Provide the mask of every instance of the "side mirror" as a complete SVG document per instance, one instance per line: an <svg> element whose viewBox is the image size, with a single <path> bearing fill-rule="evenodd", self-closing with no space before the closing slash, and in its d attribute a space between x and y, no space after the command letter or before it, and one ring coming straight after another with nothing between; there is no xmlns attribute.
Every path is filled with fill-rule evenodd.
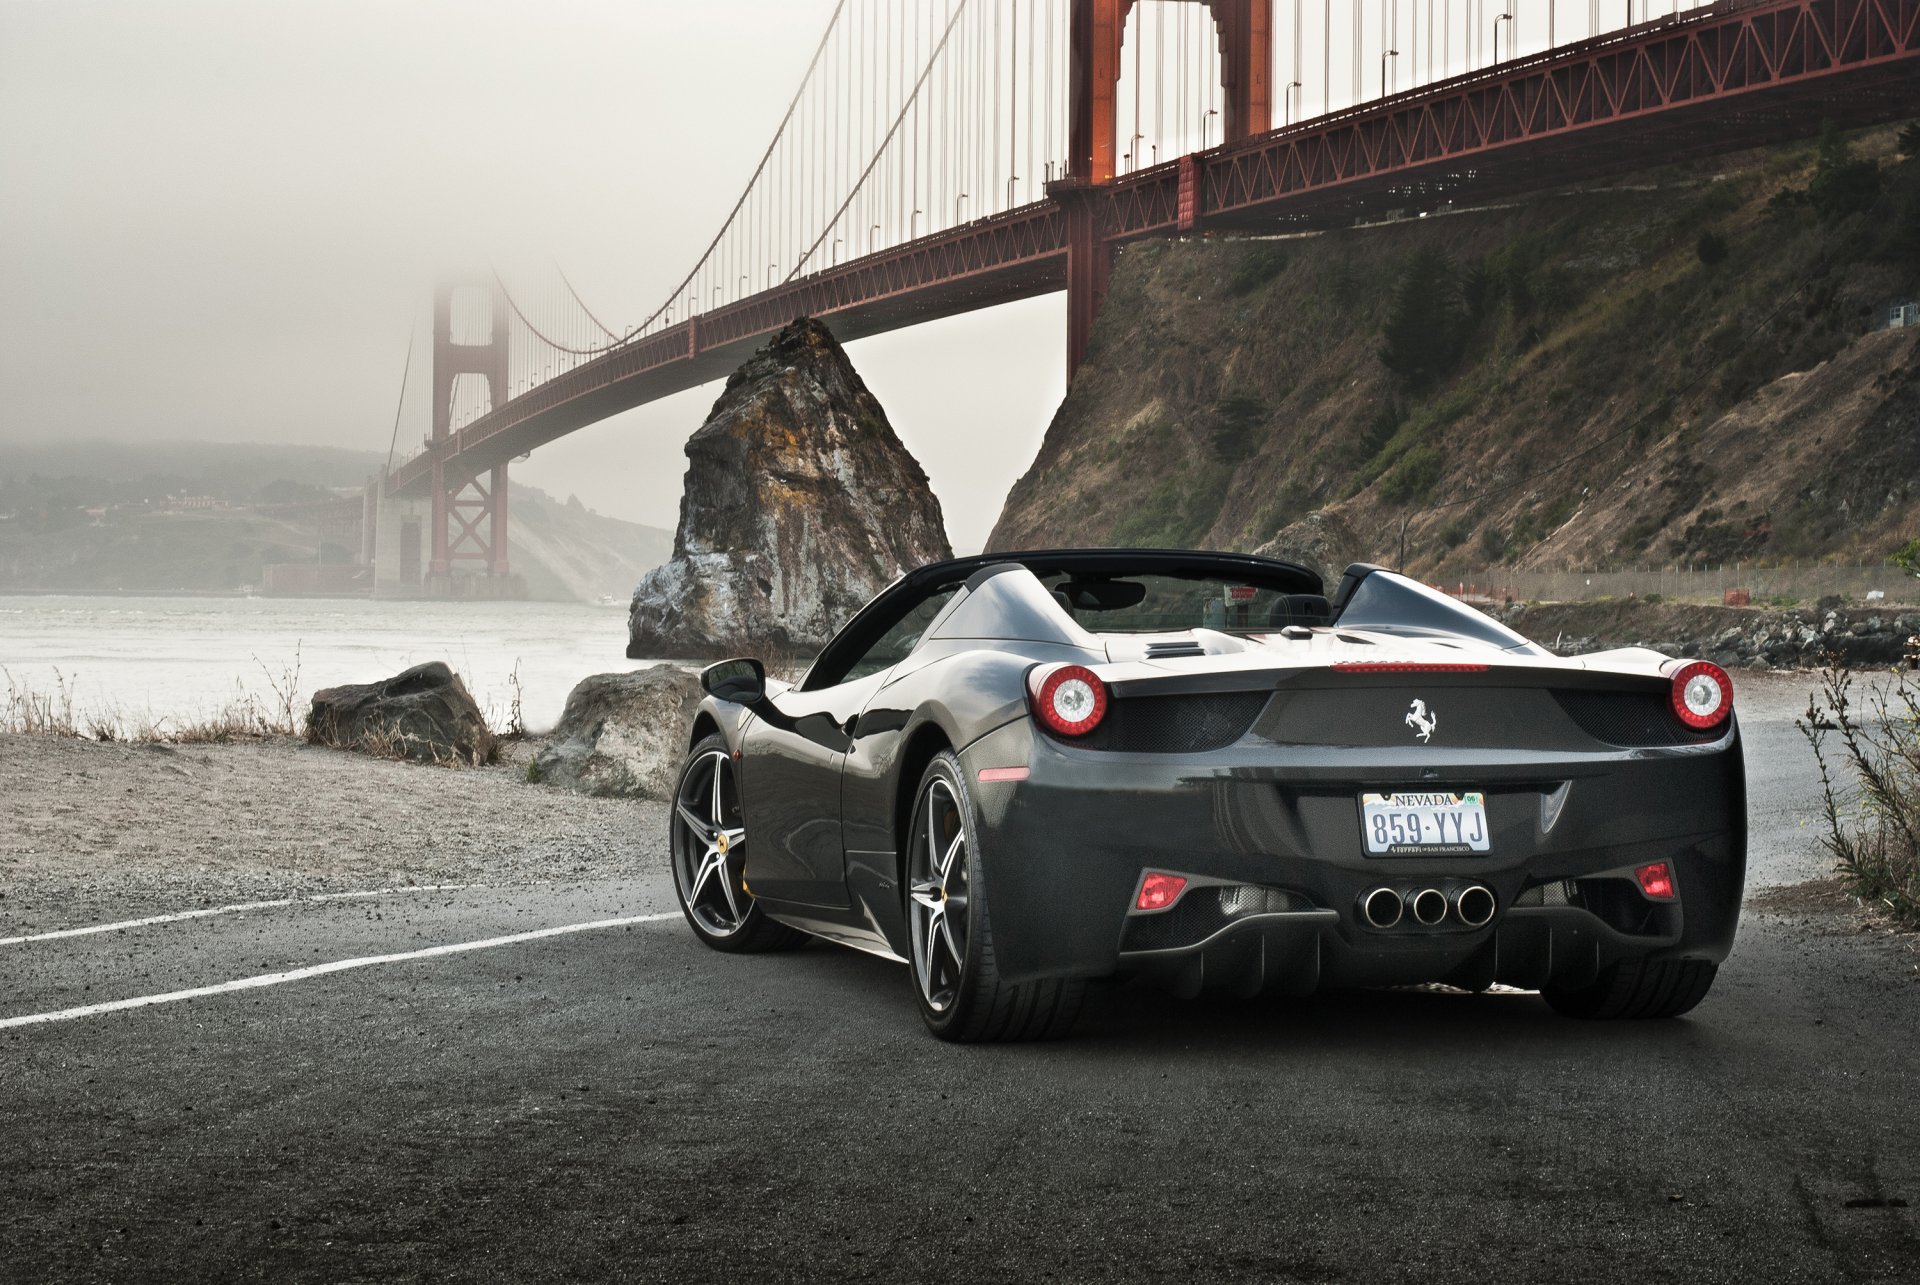
<svg viewBox="0 0 1920 1285"><path fill-rule="evenodd" d="M766 681L764 665L760 660L751 658L735 658L715 663L702 671L700 678L703 688L718 699L751 707L766 699Z"/></svg>

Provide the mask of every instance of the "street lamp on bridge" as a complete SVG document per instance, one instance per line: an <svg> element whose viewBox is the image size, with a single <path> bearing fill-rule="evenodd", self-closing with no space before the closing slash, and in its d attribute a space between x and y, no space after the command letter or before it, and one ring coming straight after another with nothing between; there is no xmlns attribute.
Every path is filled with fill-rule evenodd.
<svg viewBox="0 0 1920 1285"><path fill-rule="evenodd" d="M968 200L970 194L963 192L957 195L955 203L955 210L954 223L956 226L962 221L961 216L961 205Z"/></svg>
<svg viewBox="0 0 1920 1285"><path fill-rule="evenodd" d="M1288 83L1286 88L1285 103L1283 110L1283 124L1289 125L1295 122L1295 114L1299 109L1299 95L1303 87L1302 82L1295 80Z"/></svg>
<svg viewBox="0 0 1920 1285"><path fill-rule="evenodd" d="M1387 96L1387 80L1386 76L1387 62L1389 58L1397 58L1399 53L1398 49L1387 49L1382 52L1380 80L1382 97Z"/></svg>
<svg viewBox="0 0 1920 1285"><path fill-rule="evenodd" d="M1200 150L1205 150L1207 146L1207 141L1210 119L1219 114L1217 109L1210 108L1201 115L1200 126Z"/></svg>
<svg viewBox="0 0 1920 1285"><path fill-rule="evenodd" d="M1501 24L1513 21L1515 16L1511 13L1504 12L1496 16L1493 24L1492 45L1493 63L1497 64L1500 60L1499 53L1499 39Z"/></svg>
<svg viewBox="0 0 1920 1285"><path fill-rule="evenodd" d="M869 233L870 253L876 252L879 232L881 231L881 224L875 223L870 226Z"/></svg>

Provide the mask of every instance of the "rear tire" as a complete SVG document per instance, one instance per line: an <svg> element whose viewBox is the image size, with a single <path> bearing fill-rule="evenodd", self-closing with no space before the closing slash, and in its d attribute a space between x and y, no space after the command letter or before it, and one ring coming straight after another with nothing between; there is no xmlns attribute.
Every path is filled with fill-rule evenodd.
<svg viewBox="0 0 1920 1285"><path fill-rule="evenodd" d="M698 939L714 950L730 953L752 953L789 949L806 943L807 935L771 919L746 890L744 870L747 835L739 791L736 763L724 738L717 734L701 739L689 753L676 784L669 824L670 852L677 898L686 920Z"/></svg>
<svg viewBox="0 0 1920 1285"><path fill-rule="evenodd" d="M1717 973L1717 964L1698 960L1626 960L1604 967L1592 984L1582 987L1545 987L1541 993L1549 1005L1564 1016L1593 1020L1671 1018L1688 1012L1705 998Z"/></svg>
<svg viewBox="0 0 1920 1285"><path fill-rule="evenodd" d="M941 751L928 766L918 788L905 865L913 989L923 1018L933 1035L952 1042L1008 1042L1060 1038L1069 1032L1083 1001L1087 983L1077 979L1046 979L1010 984L999 973L972 804L964 770L952 751Z"/></svg>

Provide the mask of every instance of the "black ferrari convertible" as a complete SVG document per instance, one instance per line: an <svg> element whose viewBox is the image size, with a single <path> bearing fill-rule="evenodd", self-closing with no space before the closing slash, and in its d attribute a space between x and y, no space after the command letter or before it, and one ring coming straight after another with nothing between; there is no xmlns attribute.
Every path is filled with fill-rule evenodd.
<svg viewBox="0 0 1920 1285"><path fill-rule="evenodd" d="M1091 979L1150 974L1183 994L1214 986L1244 994L1423 983L1534 988L1560 1013L1592 1018L1677 1016L1702 1000L1734 938L1746 865L1744 769L1729 677L1719 667L1635 648L1559 659L1490 617L1408 578L1368 564L1349 567L1330 598L1311 569L1252 556L1178 551L1100 550L989 555L929 565L905 575L860 611L792 687L769 679L756 659L710 666L670 824L675 885L688 923L703 942L722 951L769 951L818 937L906 962L926 1025L947 1040L1025 1039L1064 1033Z"/></svg>

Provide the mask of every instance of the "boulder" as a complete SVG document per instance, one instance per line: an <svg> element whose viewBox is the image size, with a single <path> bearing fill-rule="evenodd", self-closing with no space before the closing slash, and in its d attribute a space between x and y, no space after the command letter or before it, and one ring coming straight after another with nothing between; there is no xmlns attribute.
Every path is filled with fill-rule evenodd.
<svg viewBox="0 0 1920 1285"><path fill-rule="evenodd" d="M1370 560L1373 552L1349 523L1339 514L1324 509L1314 511L1283 528L1269 540L1252 551L1255 555L1288 561L1313 569L1321 575L1328 593L1332 593L1346 567L1351 563Z"/></svg>
<svg viewBox="0 0 1920 1285"><path fill-rule="evenodd" d="M744 651L793 654L818 648L864 603L906 569L951 556L940 507L923 470L900 442L880 407L824 324L805 319L791 323L733 374L706 421L685 446L688 462L673 558L641 579L630 606L628 657L714 656Z"/></svg>
<svg viewBox="0 0 1920 1285"><path fill-rule="evenodd" d="M673 665L660 665L633 672L593 675L581 681L571 692L556 730L534 758L528 779L596 795L665 799L671 796L694 714L703 694L697 676Z"/></svg>
<svg viewBox="0 0 1920 1285"><path fill-rule="evenodd" d="M496 739L461 679L443 662L428 662L380 682L332 687L314 693L307 722L307 738L315 744L366 751L424 762L463 762L475 765L494 761L498 753Z"/></svg>

